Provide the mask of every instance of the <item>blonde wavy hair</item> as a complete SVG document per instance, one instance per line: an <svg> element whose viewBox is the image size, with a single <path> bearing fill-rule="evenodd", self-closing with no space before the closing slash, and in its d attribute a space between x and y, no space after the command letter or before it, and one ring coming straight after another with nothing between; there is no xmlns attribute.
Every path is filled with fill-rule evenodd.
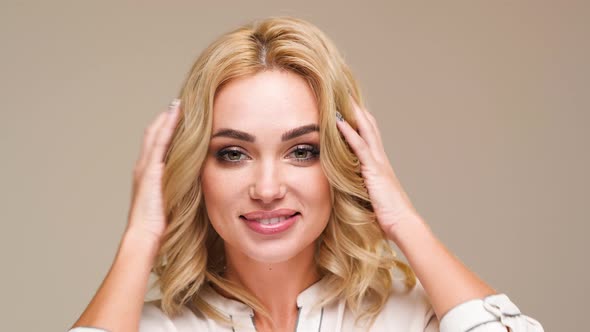
<svg viewBox="0 0 590 332"><path fill-rule="evenodd" d="M363 105L359 88L349 68L332 42L317 27L302 19L280 16L252 22L223 35L206 48L193 65L180 91L181 115L166 156L162 188L168 225L152 271L157 277L154 287L158 286L162 297L160 305L165 314L172 316L179 314L183 306L202 313L222 323L229 324L228 318L211 306L198 295L210 282L271 320L268 310L258 300L256 296L222 276L225 260L223 241L210 224L204 203L200 177L201 168L205 160L212 128L213 101L217 92L230 80L269 70L288 70L301 76L308 82L315 95L320 114L320 164L331 186L332 211L326 228L317 240L315 261L322 277L327 279L324 299L317 305L324 305L343 298L357 320L369 318L371 326L393 290L394 268L398 268L403 274L405 289L410 291L416 283L416 277L409 266L396 258L396 254L376 220L360 170L360 163L336 127L336 110L356 129L357 125L348 97L352 95L359 105Z"/></svg>

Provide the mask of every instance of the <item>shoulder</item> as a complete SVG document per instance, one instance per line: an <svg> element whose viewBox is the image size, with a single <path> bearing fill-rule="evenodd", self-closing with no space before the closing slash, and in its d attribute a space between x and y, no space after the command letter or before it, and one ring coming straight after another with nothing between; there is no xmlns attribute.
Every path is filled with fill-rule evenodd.
<svg viewBox="0 0 590 332"><path fill-rule="evenodd" d="M436 318L431 304L421 283L417 279L415 284L410 290L406 287L404 281L397 278L393 280L393 291L386 299L371 328L362 330L374 332L389 331L425 332L425 327L432 323L433 318ZM348 310L344 317L344 326L356 326L355 320L357 316Z"/></svg>
<svg viewBox="0 0 590 332"><path fill-rule="evenodd" d="M140 321L139 332L177 332L173 325L170 318L161 310L160 304L160 300L154 300L145 302L142 311Z"/></svg>
<svg viewBox="0 0 590 332"><path fill-rule="evenodd" d="M418 279L416 279L416 283L414 287L408 290L404 289L403 281L399 280L394 280L394 290L387 300L383 308L382 313L388 320L393 319L397 321L401 319L406 320L410 323L414 324L418 323L422 326L425 326L435 315L430 301L422 285Z"/></svg>
<svg viewBox="0 0 590 332"><path fill-rule="evenodd" d="M189 309L185 307L182 308L182 312L178 316L168 317L161 308L161 300L144 301L140 321L139 332L177 332L190 331L196 328L201 328L200 324L201 320Z"/></svg>
<svg viewBox="0 0 590 332"><path fill-rule="evenodd" d="M432 307L426 293L419 279L416 279L416 283L413 287L409 289L405 287L403 280L395 279L393 282L393 290L388 299L388 304L402 307L413 308L422 308L424 311Z"/></svg>

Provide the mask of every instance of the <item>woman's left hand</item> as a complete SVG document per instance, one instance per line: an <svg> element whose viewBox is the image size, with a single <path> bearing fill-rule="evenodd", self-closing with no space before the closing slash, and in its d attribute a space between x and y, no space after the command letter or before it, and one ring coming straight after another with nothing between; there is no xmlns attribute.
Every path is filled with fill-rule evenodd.
<svg viewBox="0 0 590 332"><path fill-rule="evenodd" d="M394 237L395 226L403 222L415 222L419 216L401 185L392 167L384 150L377 122L371 113L359 106L352 97L350 97L358 127L358 132L345 121L336 121L339 129L358 158L361 164L361 171L377 220L384 231L390 239Z"/></svg>

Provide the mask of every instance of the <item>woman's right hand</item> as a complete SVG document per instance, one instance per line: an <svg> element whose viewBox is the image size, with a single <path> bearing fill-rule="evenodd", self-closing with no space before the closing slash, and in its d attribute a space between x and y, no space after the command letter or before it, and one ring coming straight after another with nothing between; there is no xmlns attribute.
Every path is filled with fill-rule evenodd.
<svg viewBox="0 0 590 332"><path fill-rule="evenodd" d="M161 113L146 129L141 152L134 169L131 207L129 212L127 228L112 266L96 294L80 317L71 328L89 326L109 331L138 331L143 306L151 269L167 224L165 215L162 191L162 178L164 167L164 158L179 117L179 100L174 100L169 107L169 111Z"/></svg>
<svg viewBox="0 0 590 332"><path fill-rule="evenodd" d="M164 168L164 158L169 146L170 141L178 120L180 109L180 100L174 99L170 104L167 111L161 113L145 130L141 151L133 172L133 183L131 205L129 212L126 232L138 233L142 236L153 236L155 241L159 242L165 230L167 224L164 209L164 202L162 194L162 179Z"/></svg>

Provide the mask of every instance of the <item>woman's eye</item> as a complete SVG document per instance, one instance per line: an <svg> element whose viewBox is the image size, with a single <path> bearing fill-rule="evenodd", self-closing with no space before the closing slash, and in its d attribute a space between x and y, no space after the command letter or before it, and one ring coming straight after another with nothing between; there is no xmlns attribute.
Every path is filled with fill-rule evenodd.
<svg viewBox="0 0 590 332"><path fill-rule="evenodd" d="M295 162L308 162L318 158L319 150L316 146L312 145L302 145L295 148L289 155L293 155ZM243 160L248 159L246 155L240 151L236 149L224 149L216 153L217 159L223 162L232 163L241 163Z"/></svg>
<svg viewBox="0 0 590 332"><path fill-rule="evenodd" d="M309 161L315 159L316 159L319 154L319 150L317 147L310 145L305 145L303 146L298 146L292 153L295 157L297 162L302 162Z"/></svg>
<svg viewBox="0 0 590 332"><path fill-rule="evenodd" d="M231 149L226 149L228 150L224 150L220 151L216 154L218 159L232 163L240 162L243 159L239 158L246 155L241 152L237 150Z"/></svg>

